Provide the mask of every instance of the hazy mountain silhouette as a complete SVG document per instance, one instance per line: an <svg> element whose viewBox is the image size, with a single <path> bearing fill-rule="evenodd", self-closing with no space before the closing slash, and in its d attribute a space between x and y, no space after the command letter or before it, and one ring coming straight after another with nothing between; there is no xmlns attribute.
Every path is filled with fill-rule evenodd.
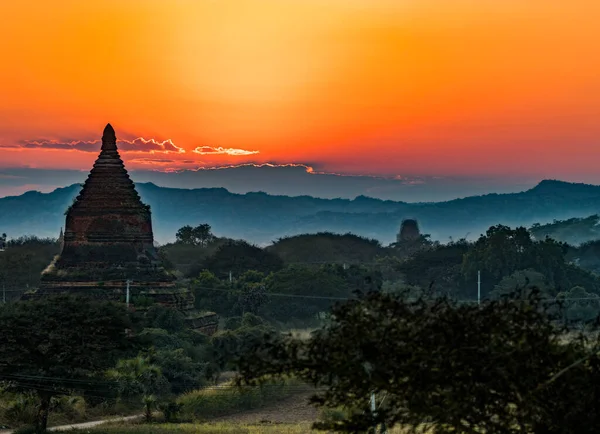
<svg viewBox="0 0 600 434"><path fill-rule="evenodd" d="M321 199L308 196L277 196L259 192L255 193L236 194L222 188L184 189L160 187L151 183L138 183L137 188L144 202L151 205L156 239L161 242L172 240L177 229L186 224L209 223L217 235L244 239L257 243L268 243L282 236L311 232L328 231L343 233L349 232L378 239L384 243L393 242L403 218L417 218L424 233L430 233L434 239L446 241L450 238L477 237L491 225L500 223L515 226L549 222L555 219L588 216L600 212L600 186L546 180L529 190L520 193L490 194L434 203L411 203L380 200L358 195L355 199ZM0 198L0 232L6 232L11 238L26 234L56 237L64 223L64 212L79 191L80 185L76 184L47 193L28 192L19 196Z"/></svg>
<svg viewBox="0 0 600 434"><path fill-rule="evenodd" d="M516 178L453 176L435 177L431 176L411 177L392 177L349 175L342 176L328 173L310 172L307 166L298 165L270 166L241 165L237 166L197 170L170 171L142 170L129 170L132 179L139 183L150 183L171 188L225 188L231 192L241 194L254 191L262 191L269 194L293 196L308 195L325 199L344 198L350 199L363 195L379 199L411 202L432 201L443 201L463 197L485 194L492 191L499 193L513 193L533 187L540 180L527 177L522 179ZM0 168L0 196L18 195L30 190L49 192L59 187L84 182L89 172L85 170L70 170L27 168Z"/></svg>

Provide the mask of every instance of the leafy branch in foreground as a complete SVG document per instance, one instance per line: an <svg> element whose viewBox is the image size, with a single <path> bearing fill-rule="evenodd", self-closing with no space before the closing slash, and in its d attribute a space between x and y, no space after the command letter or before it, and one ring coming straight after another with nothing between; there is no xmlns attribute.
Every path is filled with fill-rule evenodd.
<svg viewBox="0 0 600 434"><path fill-rule="evenodd" d="M435 433L590 433L596 431L598 424L597 396L600 377L600 360L596 348L582 335L566 340L563 329L556 327L544 310L538 293L534 291L525 299L504 299L478 305L457 305L445 299L410 302L391 294L370 293L334 307L330 324L305 340L269 335L262 344L240 360L238 385L258 384L264 376L294 375L318 388L311 400L317 406L329 408L344 407L352 410L342 420L317 423L316 428L348 432L372 432L375 423L385 423L388 427L402 425L416 430L426 425ZM374 416L368 411L371 392L387 398Z"/></svg>
<svg viewBox="0 0 600 434"><path fill-rule="evenodd" d="M67 395L74 391L99 395L111 393L112 385L103 378L103 372L131 349L132 344L125 330L132 328L129 316L124 306L109 302L98 301L78 296L59 295L35 301L21 301L0 306L0 381L4 381L13 389L26 392L36 392L39 402L35 431L43 433L46 429L51 398L58 395Z"/></svg>

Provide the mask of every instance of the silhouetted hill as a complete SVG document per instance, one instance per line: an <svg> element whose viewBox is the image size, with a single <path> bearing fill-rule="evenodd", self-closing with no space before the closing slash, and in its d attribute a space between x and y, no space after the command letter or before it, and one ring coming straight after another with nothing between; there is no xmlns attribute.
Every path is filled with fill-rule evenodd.
<svg viewBox="0 0 600 434"><path fill-rule="evenodd" d="M422 232L431 234L432 238L445 241L449 238L477 237L493 224L520 225L530 226L535 223L546 223L554 220L588 216L600 212L600 186L552 181L543 181L531 189L520 193L490 194L434 203L411 203L387 201L360 196L354 199L321 199L308 196L278 196L261 193L234 194L223 188L191 189L163 188L150 183L136 184L142 199L152 207L154 228L157 240L161 242L172 240L177 229L186 224L210 223L216 235L244 239L261 244L268 243L280 237L319 232L351 233L377 239L386 244L394 241L402 218L418 218ZM28 233L43 236L57 236L64 223L64 212L81 187L76 184L47 193L28 192L20 196L0 198L0 232L6 232L11 238Z"/></svg>

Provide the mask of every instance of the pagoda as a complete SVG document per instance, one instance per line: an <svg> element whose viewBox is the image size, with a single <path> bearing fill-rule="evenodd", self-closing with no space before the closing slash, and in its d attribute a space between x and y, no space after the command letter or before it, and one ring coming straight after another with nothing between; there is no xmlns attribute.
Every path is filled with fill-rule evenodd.
<svg viewBox="0 0 600 434"><path fill-rule="evenodd" d="M66 212L66 222L62 240L62 251L42 274L40 287L29 299L59 293L84 293L102 298L124 301L130 295L135 306L135 300L143 300L141 308L156 303L179 309L199 328L206 327L211 328L216 318L207 321L193 314L194 298L190 290L176 288L176 277L165 269L154 245L150 207L142 202L118 152L116 135L112 126L107 124L103 133L100 153L79 194Z"/></svg>

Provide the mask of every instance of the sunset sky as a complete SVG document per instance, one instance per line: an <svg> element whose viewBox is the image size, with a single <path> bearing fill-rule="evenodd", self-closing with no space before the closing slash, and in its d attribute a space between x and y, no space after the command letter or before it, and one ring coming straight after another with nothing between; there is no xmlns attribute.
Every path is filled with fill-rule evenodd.
<svg viewBox="0 0 600 434"><path fill-rule="evenodd" d="M23 0L3 3L0 39L0 168L90 169L99 149L98 140L107 121L115 127L127 168L167 171L248 163L305 164L320 172L398 177L455 176L545 179L549 178L600 183L600 1L594 0L63 0Z"/></svg>

